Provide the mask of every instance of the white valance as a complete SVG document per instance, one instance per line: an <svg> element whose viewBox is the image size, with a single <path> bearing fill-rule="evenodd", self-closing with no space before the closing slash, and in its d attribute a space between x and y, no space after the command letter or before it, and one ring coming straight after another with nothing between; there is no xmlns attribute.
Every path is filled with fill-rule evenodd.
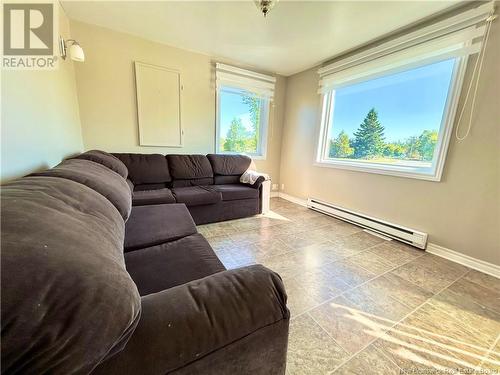
<svg viewBox="0 0 500 375"><path fill-rule="evenodd" d="M273 99L276 79L275 77L270 76L239 68L224 64L218 63L216 65L216 85L218 90L223 87L226 88L231 88L248 91L260 96Z"/></svg>
<svg viewBox="0 0 500 375"><path fill-rule="evenodd" d="M485 22L494 10L493 2L490 2L414 31L364 51L336 61L318 70L320 77L320 85L319 92L323 93L342 86L345 82L354 83L358 80L365 80L382 74L386 71L395 71L400 67L406 69L424 64L445 60L451 58L471 55L479 52L485 31Z"/></svg>

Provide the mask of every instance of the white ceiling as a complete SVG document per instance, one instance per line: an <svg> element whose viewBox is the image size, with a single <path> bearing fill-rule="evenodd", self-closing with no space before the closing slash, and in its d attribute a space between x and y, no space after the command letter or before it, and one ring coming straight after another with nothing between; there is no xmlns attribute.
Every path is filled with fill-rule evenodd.
<svg viewBox="0 0 500 375"><path fill-rule="evenodd" d="M63 7L70 18L143 37L147 39L233 61L262 70L287 76L312 67L338 54L457 4L457 0L449 1L287 1L281 0L265 19L252 1L186 1L63 1Z"/></svg>

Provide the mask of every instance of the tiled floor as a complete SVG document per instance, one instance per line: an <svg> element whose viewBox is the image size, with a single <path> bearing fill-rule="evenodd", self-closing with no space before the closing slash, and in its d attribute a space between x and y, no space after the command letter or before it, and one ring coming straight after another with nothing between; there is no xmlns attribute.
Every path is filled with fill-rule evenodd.
<svg viewBox="0 0 500 375"><path fill-rule="evenodd" d="M227 268L234 268L260 262L282 275L288 294L288 303L292 316L290 331L287 371L288 375L301 374L385 374L416 373L437 374L455 370L490 370L492 374L500 372L500 280L394 241L387 241L369 234L354 226L274 197L271 203L272 212L268 215L201 226L198 230L206 236Z"/></svg>

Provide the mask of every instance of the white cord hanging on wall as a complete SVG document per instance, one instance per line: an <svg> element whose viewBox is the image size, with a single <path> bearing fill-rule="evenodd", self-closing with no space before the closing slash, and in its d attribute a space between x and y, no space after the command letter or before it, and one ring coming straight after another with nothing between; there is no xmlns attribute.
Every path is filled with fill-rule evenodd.
<svg viewBox="0 0 500 375"><path fill-rule="evenodd" d="M455 134L457 141L462 141L466 139L470 133L472 126L473 115L474 113L479 81L482 69L488 41L492 23L497 17L493 10L490 15L485 21L487 25L485 33L483 37L483 42L473 70L468 89L466 95L459 117L456 128ZM468 101L471 90L474 85L474 92L472 98L469 120L466 132L463 136L460 136L460 126Z"/></svg>

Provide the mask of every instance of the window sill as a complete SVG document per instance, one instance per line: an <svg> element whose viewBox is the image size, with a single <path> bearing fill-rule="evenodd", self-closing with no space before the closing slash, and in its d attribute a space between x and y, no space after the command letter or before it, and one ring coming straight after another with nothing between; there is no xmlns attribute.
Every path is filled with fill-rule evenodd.
<svg viewBox="0 0 500 375"><path fill-rule="evenodd" d="M331 161L323 160L321 161L316 161L313 165L317 167L340 169L369 173L416 179L438 182L441 180L442 169L437 168L434 172L431 167L427 169L423 168L417 168L397 166L391 166L380 164L363 164L355 162L343 161Z"/></svg>
<svg viewBox="0 0 500 375"><path fill-rule="evenodd" d="M264 155L246 155L248 156L253 160L266 160L266 156Z"/></svg>

